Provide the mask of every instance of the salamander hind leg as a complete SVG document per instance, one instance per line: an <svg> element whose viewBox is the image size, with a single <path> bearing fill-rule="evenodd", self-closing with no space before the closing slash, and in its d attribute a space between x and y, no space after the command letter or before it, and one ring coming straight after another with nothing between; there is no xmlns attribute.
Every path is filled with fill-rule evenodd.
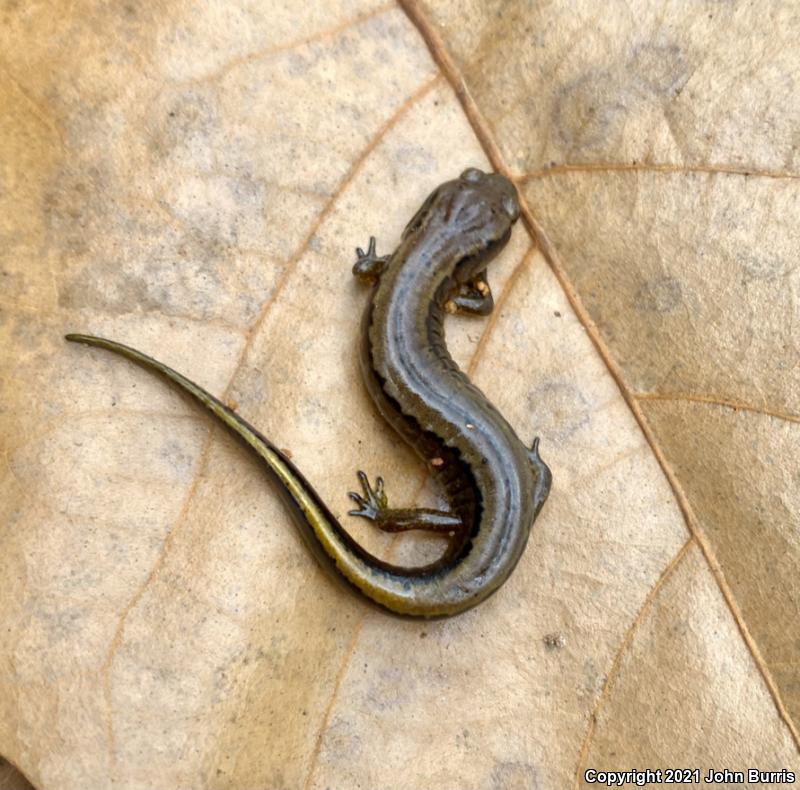
<svg viewBox="0 0 800 790"><path fill-rule="evenodd" d="M541 458L539 454L539 437L536 437L528 451L528 455L534 474L535 481L534 486L534 497L536 504L536 513L540 509L546 500L549 493L552 481L552 473L549 467Z"/></svg>
<svg viewBox="0 0 800 790"><path fill-rule="evenodd" d="M353 274L361 281L367 283L374 283L379 277L389 260L390 256L378 256L376 253L376 241L375 237L370 237L368 248L366 252L361 248L356 248L357 260L353 267Z"/></svg>
<svg viewBox="0 0 800 790"><path fill-rule="evenodd" d="M357 471L364 495L349 491L349 497L358 505L358 509L350 510L349 514L370 520L381 530L389 532L398 532L418 529L441 532L457 532L463 527L462 523L458 516L450 512L426 508L412 509L389 509L383 481L381 477L376 478L375 489L370 485L367 475L362 471Z"/></svg>
<svg viewBox="0 0 800 790"><path fill-rule="evenodd" d="M375 489L373 489L365 472L359 470L357 474L362 486L364 496L352 491L347 494L359 507L359 509L349 511L350 515L360 516L375 521L379 521L382 513L388 509L388 499L385 493L383 477L377 477Z"/></svg>

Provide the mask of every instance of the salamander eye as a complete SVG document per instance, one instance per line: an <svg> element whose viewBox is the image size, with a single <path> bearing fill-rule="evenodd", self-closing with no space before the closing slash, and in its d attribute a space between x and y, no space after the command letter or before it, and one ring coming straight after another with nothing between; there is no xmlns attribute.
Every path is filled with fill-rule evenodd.
<svg viewBox="0 0 800 790"><path fill-rule="evenodd" d="M508 195L503 198L502 204L502 208L512 221L515 221L519 216L520 211L518 201L512 196Z"/></svg>
<svg viewBox="0 0 800 790"><path fill-rule="evenodd" d="M482 171L476 168L469 168L463 171L460 177L462 180L470 182L477 182L483 179L485 175Z"/></svg>

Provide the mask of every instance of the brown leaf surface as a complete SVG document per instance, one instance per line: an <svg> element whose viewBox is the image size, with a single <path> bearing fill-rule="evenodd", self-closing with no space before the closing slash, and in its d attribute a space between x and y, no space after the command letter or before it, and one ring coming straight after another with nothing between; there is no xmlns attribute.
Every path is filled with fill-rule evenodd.
<svg viewBox="0 0 800 790"><path fill-rule="evenodd" d="M684 766L798 770L798 425L796 112L798 19L790 3L764 10L740 3L598 5L317 3L125 4L77 0L62 12L35 2L1 10L0 311L3 465L0 470L1 566L0 751L39 788L562 788L582 784L582 769ZM257 463L192 405L150 375L106 353L65 346L64 331L88 331L120 339L156 355L229 401L291 454L340 517L357 467L385 475L395 502L436 501L415 459L378 418L360 384L355 351L364 295L349 275L354 247L375 233L387 251L428 190L470 164L505 168L517 178L530 210L491 275L498 305L489 321L452 320L447 329L455 356L524 437L539 434L556 482L519 569L491 601L454 620L420 624L385 617L329 582L313 563ZM377 551L410 561L439 550L431 540L385 540L349 519L348 528Z"/></svg>

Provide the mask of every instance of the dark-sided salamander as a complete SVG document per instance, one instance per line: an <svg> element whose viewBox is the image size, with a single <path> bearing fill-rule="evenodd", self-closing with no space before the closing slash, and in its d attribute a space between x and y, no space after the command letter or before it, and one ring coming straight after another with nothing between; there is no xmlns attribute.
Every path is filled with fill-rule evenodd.
<svg viewBox="0 0 800 790"><path fill-rule="evenodd" d="M446 313L490 314L494 305L486 277L486 265L506 244L520 211L515 188L505 177L470 168L457 179L440 185L427 199L406 228L393 255L377 257L373 238L366 253L359 249L353 274L374 286L363 324L362 371L370 394L386 420L418 452L446 494L450 509L389 509L381 477L372 488L364 472L358 472L364 494L350 493L358 508L349 513L369 519L379 528L392 532L417 529L437 531L449 536L448 547L440 559L421 567L397 567L371 555L349 536L302 474L269 440L216 398L175 371L136 350L103 338L73 334L66 339L106 348L159 372L196 398L261 457L277 480L303 535L320 562L381 607L398 614L427 617L449 616L471 608L498 589L515 567L525 547L534 519L548 496L552 474L537 453L538 439L526 448L503 417L458 368L446 349L443 322Z"/></svg>

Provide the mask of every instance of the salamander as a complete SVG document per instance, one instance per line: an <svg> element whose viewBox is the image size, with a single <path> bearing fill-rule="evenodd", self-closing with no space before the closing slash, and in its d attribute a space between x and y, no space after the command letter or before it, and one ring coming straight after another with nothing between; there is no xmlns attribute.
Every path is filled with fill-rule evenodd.
<svg viewBox="0 0 800 790"><path fill-rule="evenodd" d="M419 455L446 496L448 509L390 509L382 477L372 482L359 470L361 492L348 494L356 506L349 514L367 519L384 531L430 530L448 537L443 556L422 566L408 567L391 564L369 553L349 535L296 466L276 446L221 401L179 373L135 349L104 338L79 334L68 334L65 339L111 350L161 374L199 401L258 455L274 478L304 538L319 562L337 577L381 607L396 614L420 617L442 617L458 614L482 602L506 581L523 553L535 519L548 496L553 475L538 453L538 439L526 447L499 412L459 369L446 349L444 320L448 312L486 316L494 307L486 266L508 242L520 210L515 186L504 176L471 168L433 190L403 231L398 247L391 255L377 256L374 236L365 251L358 247L353 273L372 288L362 325L360 360L365 386L383 417Z"/></svg>

